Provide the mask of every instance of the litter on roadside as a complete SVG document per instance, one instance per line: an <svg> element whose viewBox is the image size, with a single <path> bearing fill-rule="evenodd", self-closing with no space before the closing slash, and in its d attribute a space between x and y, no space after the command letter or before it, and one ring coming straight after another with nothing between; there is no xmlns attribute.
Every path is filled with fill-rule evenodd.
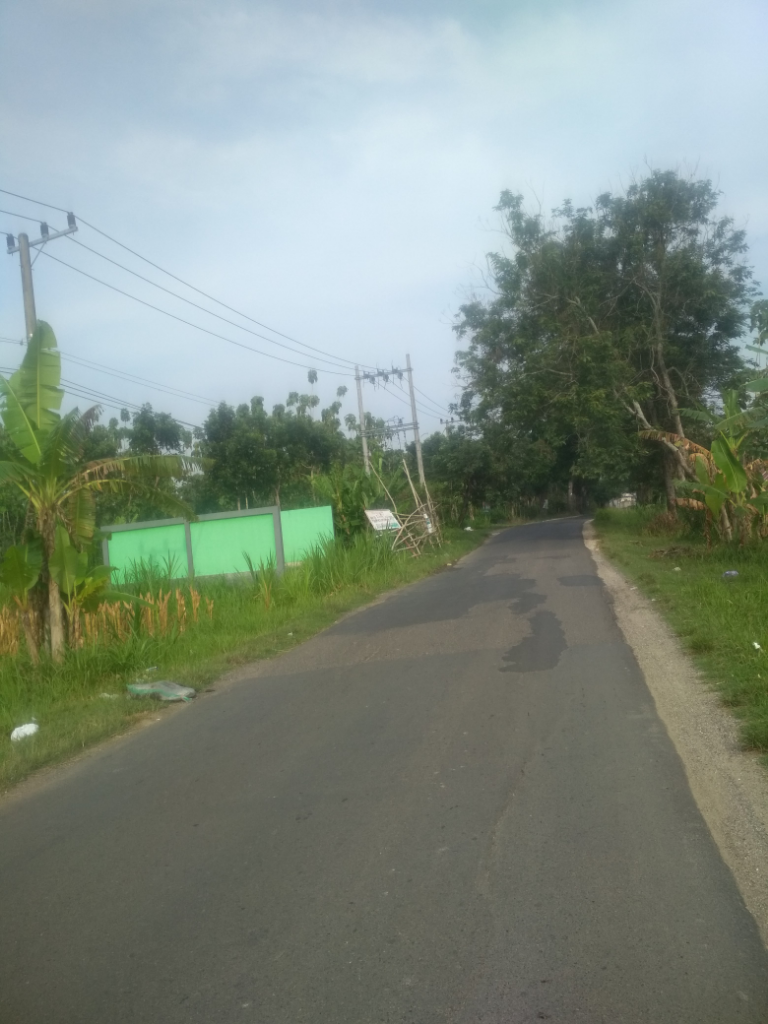
<svg viewBox="0 0 768 1024"><path fill-rule="evenodd" d="M738 571L734 570L726 570L722 575L722 579L733 579L739 576Z"/></svg>
<svg viewBox="0 0 768 1024"><path fill-rule="evenodd" d="M679 567L675 567L673 571L677 572L681 572L681 568Z"/></svg>
<svg viewBox="0 0 768 1024"><path fill-rule="evenodd" d="M119 694L103 692L99 695L101 699L111 699L109 700L118 699Z"/></svg>
<svg viewBox="0 0 768 1024"><path fill-rule="evenodd" d="M39 729L39 725L35 722L30 722L17 727L11 732L10 737L11 741L15 742L19 740L33 735L37 733Z"/></svg>
<svg viewBox="0 0 768 1024"><path fill-rule="evenodd" d="M760 651L762 650L761 646L758 642L754 641L753 642L753 646L755 650Z"/></svg>
<svg viewBox="0 0 768 1024"><path fill-rule="evenodd" d="M190 687L186 687L171 681L159 680L152 682L139 682L128 684L127 689L130 694L137 697L149 697L168 702L179 701L188 701L196 696L196 691Z"/></svg>
<svg viewBox="0 0 768 1024"><path fill-rule="evenodd" d="M472 527L470 526L468 526L464 528L465 530L465 532L474 532Z"/></svg>

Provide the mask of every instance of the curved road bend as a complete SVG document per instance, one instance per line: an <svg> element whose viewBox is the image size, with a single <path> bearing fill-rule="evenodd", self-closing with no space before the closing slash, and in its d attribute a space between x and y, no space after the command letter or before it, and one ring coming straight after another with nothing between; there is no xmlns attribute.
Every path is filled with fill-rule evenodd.
<svg viewBox="0 0 768 1024"><path fill-rule="evenodd" d="M581 520L565 520L503 532L460 564L358 613L259 670L258 677L224 689L58 773L52 781L6 802L0 815L0 1021L4 1024L402 1024L635 1024L764 1024L768 1017L768 960L757 931L692 799L683 771L581 540Z"/></svg>

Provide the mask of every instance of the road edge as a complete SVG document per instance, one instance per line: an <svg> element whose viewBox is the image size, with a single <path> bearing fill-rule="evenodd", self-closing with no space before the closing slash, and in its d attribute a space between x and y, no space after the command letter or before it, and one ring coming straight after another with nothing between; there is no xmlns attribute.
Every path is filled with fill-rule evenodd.
<svg viewBox="0 0 768 1024"><path fill-rule="evenodd" d="M154 726L161 726L176 714L182 713L187 704L179 703L159 704L121 731L104 736L60 760L41 766L5 789L0 789L0 815L12 805L32 796L44 788L57 784L69 773L78 771L89 763L109 754L118 745L129 744L141 731ZM507 529L514 529L516 525L492 530L470 550L459 556L455 562L437 566L425 575L382 591L356 607L341 612L333 621L288 647L271 655L245 662L227 670L211 681L211 689L199 691L194 703L207 702L230 687L254 681L271 667L277 659L314 639L343 621L391 598L408 588L413 587L448 569L456 568L479 552L490 538Z"/></svg>
<svg viewBox="0 0 768 1024"><path fill-rule="evenodd" d="M659 715L683 763L691 791L724 860L731 871L747 907L758 925L764 944L768 947L768 776L756 755L741 748L737 719L723 706L718 695L709 689L668 624L651 605L651 601L627 581L620 571L602 554L591 519L584 524L583 540L593 559L599 575L611 597L616 620L641 669Z"/></svg>

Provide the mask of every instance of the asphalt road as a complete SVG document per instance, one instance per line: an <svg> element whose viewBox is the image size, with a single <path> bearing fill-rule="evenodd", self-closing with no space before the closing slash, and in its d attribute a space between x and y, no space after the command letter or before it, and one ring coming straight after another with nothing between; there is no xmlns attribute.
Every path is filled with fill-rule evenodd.
<svg viewBox="0 0 768 1024"><path fill-rule="evenodd" d="M768 1021L768 959L755 926L689 792L686 778L581 539L581 520L567 520L506 531L454 567L363 610L240 682L166 716L166 720L102 750L0 809L0 1023L5 1024L326 1024L525 1024L547 1020L561 1024L730 1024Z"/></svg>

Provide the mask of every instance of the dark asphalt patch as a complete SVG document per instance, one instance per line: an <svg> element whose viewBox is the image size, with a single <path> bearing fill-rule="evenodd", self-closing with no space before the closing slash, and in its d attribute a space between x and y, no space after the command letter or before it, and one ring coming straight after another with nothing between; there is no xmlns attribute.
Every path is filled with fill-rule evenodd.
<svg viewBox="0 0 768 1024"><path fill-rule="evenodd" d="M584 574L582 575L576 575L560 577L558 580L563 586L577 587L588 586L602 586L602 581L597 575Z"/></svg>
<svg viewBox="0 0 768 1024"><path fill-rule="evenodd" d="M538 611L530 619L532 630L531 634L512 648L502 657L506 665L499 671L522 673L550 670L556 667L563 652L568 646L558 617L550 611Z"/></svg>
<svg viewBox="0 0 768 1024"><path fill-rule="evenodd" d="M462 618L475 606L500 601L511 601L511 610L516 614L527 614L546 599L533 590L537 581L517 574L505 572L487 576L485 563L479 568L465 569L457 575L454 586L445 586L450 577L443 574L432 577L413 589L399 592L396 601L387 601L364 610L338 623L329 632L336 635L371 634L381 631Z"/></svg>

